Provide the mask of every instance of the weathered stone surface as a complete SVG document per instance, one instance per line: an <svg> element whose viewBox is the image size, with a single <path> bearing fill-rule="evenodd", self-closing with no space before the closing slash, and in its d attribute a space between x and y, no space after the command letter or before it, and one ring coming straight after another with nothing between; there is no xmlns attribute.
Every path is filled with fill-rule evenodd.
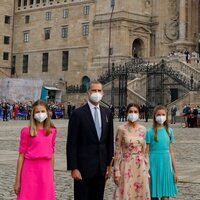
<svg viewBox="0 0 200 200"><path fill-rule="evenodd" d="M179 195L175 200L200 200L200 194L199 196L200 186L200 158L198 152L200 151L199 132L200 128L182 128L179 123L171 126L174 129L175 135L174 154L175 152L177 166L179 174L179 181L178 185L179 189ZM17 153L19 138L19 133L21 128L27 124L27 121L12 121L6 122L0 121L0 167L0 200L12 200L16 199L15 195L13 191L13 187L15 176L16 165L18 153ZM58 133L56 147L55 177L56 191L57 200L73 200L73 182L70 176L70 174L66 169L66 157L65 152L68 120L55 120L54 123L58 129ZM114 189L114 184L112 179L109 179L106 185L105 196L104 200L112 200ZM151 127L151 122L149 123L140 122L147 127ZM118 125L122 123L115 119L115 130Z"/></svg>

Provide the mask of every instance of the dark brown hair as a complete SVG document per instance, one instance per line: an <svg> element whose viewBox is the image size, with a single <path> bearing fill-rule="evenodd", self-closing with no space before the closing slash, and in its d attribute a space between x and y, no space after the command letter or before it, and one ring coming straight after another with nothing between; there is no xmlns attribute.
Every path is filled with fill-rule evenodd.
<svg viewBox="0 0 200 200"><path fill-rule="evenodd" d="M126 109L126 115L131 107L136 107L138 109L139 115L140 113L140 106L139 105L134 103L130 103L130 105L129 103Z"/></svg>
<svg viewBox="0 0 200 200"><path fill-rule="evenodd" d="M90 82L87 89L89 91L91 87L92 84L100 84L102 87L103 88L102 82L101 84L99 81L95 80L92 81L90 81Z"/></svg>

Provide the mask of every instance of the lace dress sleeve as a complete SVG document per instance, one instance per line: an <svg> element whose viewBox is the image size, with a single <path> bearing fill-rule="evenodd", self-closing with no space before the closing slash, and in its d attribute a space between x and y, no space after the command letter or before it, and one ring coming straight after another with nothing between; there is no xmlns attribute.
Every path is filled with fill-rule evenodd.
<svg viewBox="0 0 200 200"><path fill-rule="evenodd" d="M115 177L119 177L121 176L120 173L120 164L122 157L122 130L119 128L118 127L116 136L115 141L115 146L114 161L114 175Z"/></svg>

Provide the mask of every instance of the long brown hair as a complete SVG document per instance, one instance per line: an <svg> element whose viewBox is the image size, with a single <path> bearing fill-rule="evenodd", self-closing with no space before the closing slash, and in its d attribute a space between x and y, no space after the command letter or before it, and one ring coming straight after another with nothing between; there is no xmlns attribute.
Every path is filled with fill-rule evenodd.
<svg viewBox="0 0 200 200"><path fill-rule="evenodd" d="M157 143L158 139L157 127L158 123L156 121L156 116L155 116L158 110L165 110L166 114L166 120L163 125L165 128L168 135L171 141L171 137L169 131L168 116L168 111L166 107L162 105L159 105L155 107L153 111L153 125L154 135L154 139Z"/></svg>
<svg viewBox="0 0 200 200"><path fill-rule="evenodd" d="M34 118L35 110L36 106L41 105L39 106L44 106L47 112L47 119L44 120L44 124L45 134L48 135L50 134L50 128L55 128L54 124L51 121L50 111L48 106L46 102L39 100L37 100L37 101L33 103L32 108L30 119L30 135L32 136L36 136L37 134L36 120Z"/></svg>

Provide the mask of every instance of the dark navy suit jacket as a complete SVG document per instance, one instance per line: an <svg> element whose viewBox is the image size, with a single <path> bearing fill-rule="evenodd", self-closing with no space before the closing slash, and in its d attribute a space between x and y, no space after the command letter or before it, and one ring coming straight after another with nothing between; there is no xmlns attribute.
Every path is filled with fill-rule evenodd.
<svg viewBox="0 0 200 200"><path fill-rule="evenodd" d="M113 122L111 110L100 105L101 118L102 124L102 133L99 141L93 118L88 104L85 105L75 110L70 118L68 128L67 148L66 146L67 154L67 166L68 170L78 169L81 173L83 179L91 178L100 170L104 177L106 173L106 169L110 162L113 156Z"/></svg>

